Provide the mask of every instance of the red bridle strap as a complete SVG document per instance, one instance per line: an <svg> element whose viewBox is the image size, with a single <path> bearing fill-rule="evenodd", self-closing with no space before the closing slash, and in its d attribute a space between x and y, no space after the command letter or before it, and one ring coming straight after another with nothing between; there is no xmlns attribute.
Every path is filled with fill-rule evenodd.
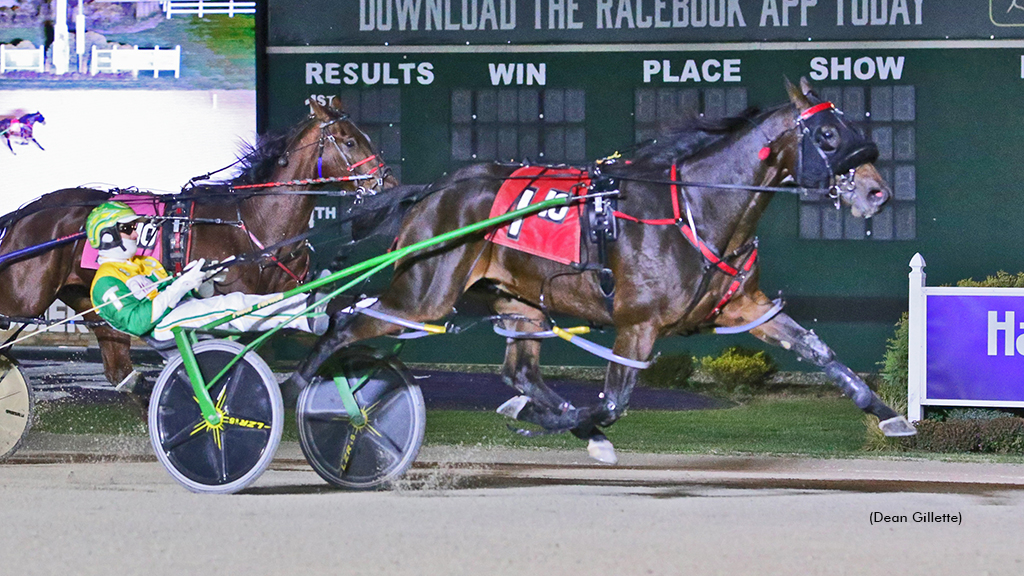
<svg viewBox="0 0 1024 576"><path fill-rule="evenodd" d="M805 120L810 117L822 111L835 108L832 102L823 102L807 109L801 113L799 117L801 120Z"/></svg>

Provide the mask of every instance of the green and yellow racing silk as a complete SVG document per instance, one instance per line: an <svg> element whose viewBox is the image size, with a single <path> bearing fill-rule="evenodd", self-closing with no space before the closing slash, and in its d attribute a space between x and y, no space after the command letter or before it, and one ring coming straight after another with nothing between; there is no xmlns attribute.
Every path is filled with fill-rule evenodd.
<svg viewBox="0 0 1024 576"><path fill-rule="evenodd" d="M102 306L97 313L116 329L138 336L149 333L160 319L152 319L152 302L166 283L158 287L157 282L168 277L162 265L152 257L144 256L135 256L126 262L105 262L99 266L91 287L91 299L94 306Z"/></svg>

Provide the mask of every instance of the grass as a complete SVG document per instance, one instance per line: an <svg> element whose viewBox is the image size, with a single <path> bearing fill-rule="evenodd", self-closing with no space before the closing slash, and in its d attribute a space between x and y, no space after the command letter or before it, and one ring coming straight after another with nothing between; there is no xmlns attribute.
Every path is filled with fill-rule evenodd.
<svg viewBox="0 0 1024 576"><path fill-rule="evenodd" d="M606 432L621 451L667 453L736 453L797 454L815 456L851 455L860 451L864 443L864 430L859 411L847 400L839 398L792 398L788 399L757 399L743 406L727 409L676 412L643 410L632 411ZM569 434L526 439L507 430L505 417L488 412L432 411L428 414L426 445L473 444L527 448L534 447L579 449L583 444Z"/></svg>
<svg viewBox="0 0 1024 576"><path fill-rule="evenodd" d="M858 411L846 400L839 398L795 398L770 400L754 400L746 405L729 409L679 412L638 410L631 412L607 431L616 445L625 451L676 453L742 453L746 452L815 455L819 456L846 455L858 452L864 444L864 429ZM581 442L568 434L526 438L512 432L505 425L511 421L491 411L430 410L428 414L425 445L479 445L499 447L581 449ZM58 403L40 403L34 430L59 434L94 434L144 436L147 430L134 408L128 404L76 404ZM294 441L298 439L293 413L288 411L283 439Z"/></svg>
<svg viewBox="0 0 1024 576"><path fill-rule="evenodd" d="M1024 457L1007 455L915 452L881 452L869 449L861 412L847 399L831 395L812 395L755 398L736 408L680 412L641 410L632 411L607 431L619 452L788 455L824 458L917 458L948 461L1024 463ZM583 450L583 442L568 434L526 438L508 430L509 420L491 411L429 410L427 417L427 427L424 446L456 445L492 448L560 449ZM33 432L71 434L145 437L148 431L137 410L131 404L82 404L59 402L38 403ZM298 441L298 435L293 411L286 411L283 441Z"/></svg>
<svg viewBox="0 0 1024 576"><path fill-rule="evenodd" d="M37 403L35 418L31 431L59 434L112 435L131 436L147 436L147 428L138 410L127 404L82 404L56 401L47 403L43 402Z"/></svg>

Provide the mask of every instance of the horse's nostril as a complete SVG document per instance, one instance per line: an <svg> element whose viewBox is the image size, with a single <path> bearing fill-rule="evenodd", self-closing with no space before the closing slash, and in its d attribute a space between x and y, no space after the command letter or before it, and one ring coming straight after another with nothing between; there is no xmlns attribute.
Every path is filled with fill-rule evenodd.
<svg viewBox="0 0 1024 576"><path fill-rule="evenodd" d="M879 205L883 203L888 199L889 195L887 191L883 189L872 189L869 194L870 199L875 203Z"/></svg>

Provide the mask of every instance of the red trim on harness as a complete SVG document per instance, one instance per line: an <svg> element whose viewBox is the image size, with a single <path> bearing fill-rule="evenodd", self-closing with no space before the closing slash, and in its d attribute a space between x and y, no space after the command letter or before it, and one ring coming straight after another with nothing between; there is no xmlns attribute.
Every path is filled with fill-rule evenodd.
<svg viewBox="0 0 1024 576"><path fill-rule="evenodd" d="M723 296L713 310L705 317L705 321L719 314L740 288L744 279L741 275L749 272L754 266L757 256L756 244L739 270L724 261L705 243L697 238L694 232L689 225L681 222L681 214L678 197L679 195L677 182L678 170L677 165L673 164L670 171L672 183L671 188L674 219L641 219L616 210L613 213L615 217L638 223L650 225L678 225L682 234L703 256L707 260L721 272L734 278ZM810 115L831 106L830 102L807 109Z"/></svg>
<svg viewBox="0 0 1024 576"><path fill-rule="evenodd" d="M283 270L293 279L297 282L302 283L301 279L282 263L273 255L269 253L268 257L271 261ZM266 247L257 239L257 237L245 227L244 222L240 226L243 231L247 233L253 243L262 250Z"/></svg>
<svg viewBox="0 0 1024 576"><path fill-rule="evenodd" d="M805 120L810 117L819 112L823 111L827 109L833 109L834 105L830 102L824 102L817 105L813 106L809 108L803 112L799 116L801 120Z"/></svg>
<svg viewBox="0 0 1024 576"><path fill-rule="evenodd" d="M706 321L720 314L725 305L729 302L739 289L744 279L738 276L731 282L729 287L723 296L716 305L715 308L703 319ZM751 270L756 261L757 253L757 249L755 246L742 267L742 272L745 274Z"/></svg>
<svg viewBox="0 0 1024 576"><path fill-rule="evenodd" d="M673 163L671 167L671 172L670 172L672 184L671 185L671 198L673 209L673 214L677 222L681 217L679 202L679 194L678 185L674 182L678 182L678 173L677 164Z"/></svg>
<svg viewBox="0 0 1024 576"><path fill-rule="evenodd" d="M192 246L193 235L191 227L189 225L188 231L184 262L191 262L190 258ZM194 217L196 202L193 201L190 207L189 218L190 222ZM177 263L175 267L179 267L182 263ZM176 272L180 273L181 269Z"/></svg>
<svg viewBox="0 0 1024 576"><path fill-rule="evenodd" d="M349 166L349 172L351 172L353 168L360 166L365 163L376 158L376 155L371 155Z"/></svg>
<svg viewBox="0 0 1024 576"><path fill-rule="evenodd" d="M680 226L680 230L684 236L694 247L698 249L709 262L724 273L730 276L737 276L738 270L725 262L718 257L707 244L700 240L698 240L689 226L685 224Z"/></svg>

